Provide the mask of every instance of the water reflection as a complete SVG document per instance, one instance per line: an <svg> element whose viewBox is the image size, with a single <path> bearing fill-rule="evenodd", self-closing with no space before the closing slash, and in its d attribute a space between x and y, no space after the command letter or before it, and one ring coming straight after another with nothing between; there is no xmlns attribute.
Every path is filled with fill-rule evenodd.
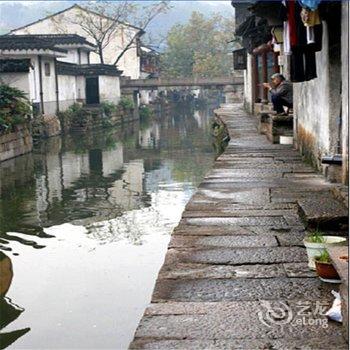
<svg viewBox="0 0 350 350"><path fill-rule="evenodd" d="M193 184L197 184L212 157L212 152L209 140L209 114L199 110L189 115L188 109L181 109L166 117L162 116L141 125L130 124L121 129L117 129L107 132L99 132L82 135L69 135L63 138L58 137L47 140L34 154L29 154L3 163L0 169L0 189L1 193L0 208L0 228L2 249L10 249L7 241L16 240L37 248L42 248L29 239L17 238L7 232L15 231L47 238L42 228L66 222L71 222L84 225L97 221L112 219L126 212L151 206L152 198L151 193L158 190L159 182L187 181Z"/></svg>
<svg viewBox="0 0 350 350"><path fill-rule="evenodd" d="M16 272L10 293L10 298L25 306L26 311L16 306L8 299L3 299L0 306L10 321L2 326L10 336L5 339L2 331L0 340L6 345L18 338L15 348L126 348L151 294L156 274L163 260L170 233L180 219L183 208L214 160L210 132L211 110L195 111L189 108L179 108L158 115L152 119L109 130L51 138L30 154L2 163L0 169L0 249L12 257ZM45 323L40 319L45 314Z"/></svg>

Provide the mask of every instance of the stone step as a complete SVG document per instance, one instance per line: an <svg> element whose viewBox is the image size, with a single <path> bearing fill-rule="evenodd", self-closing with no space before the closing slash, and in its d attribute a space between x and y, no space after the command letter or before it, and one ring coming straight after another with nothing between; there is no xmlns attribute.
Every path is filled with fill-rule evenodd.
<svg viewBox="0 0 350 350"><path fill-rule="evenodd" d="M324 229L328 228L346 230L348 223L348 210L342 203L333 198L331 192L327 192L320 195L316 194L312 197L300 198L296 201L299 207L298 212L308 228L315 228Z"/></svg>
<svg viewBox="0 0 350 350"><path fill-rule="evenodd" d="M259 132L266 135L269 141L273 143L279 143L280 136L293 136L293 115L281 116L263 111L258 113L258 119L259 123L258 124Z"/></svg>

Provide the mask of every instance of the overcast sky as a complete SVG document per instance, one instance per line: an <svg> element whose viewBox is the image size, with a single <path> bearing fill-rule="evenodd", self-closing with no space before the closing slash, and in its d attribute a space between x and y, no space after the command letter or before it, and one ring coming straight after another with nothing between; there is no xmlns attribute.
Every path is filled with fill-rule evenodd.
<svg viewBox="0 0 350 350"><path fill-rule="evenodd" d="M47 15L71 6L78 1L0 1L0 32L4 34L9 30L29 23L46 16ZM173 7L169 13L157 17L147 30L153 33L165 34L170 27L176 23L182 23L187 21L192 11L199 11L207 15L218 12L226 16L234 16L234 11L229 1L170 1Z"/></svg>

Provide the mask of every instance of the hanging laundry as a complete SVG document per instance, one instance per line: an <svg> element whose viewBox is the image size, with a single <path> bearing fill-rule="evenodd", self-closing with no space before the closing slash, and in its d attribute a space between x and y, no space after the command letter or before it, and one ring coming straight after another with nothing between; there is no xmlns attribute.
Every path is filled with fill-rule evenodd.
<svg viewBox="0 0 350 350"><path fill-rule="evenodd" d="M311 80L317 78L316 60L316 56L314 50L306 50L298 48L292 49L291 62L291 82L302 82Z"/></svg>
<svg viewBox="0 0 350 350"><path fill-rule="evenodd" d="M307 41L307 45L309 49L313 49L316 53L322 50L322 43L323 29L322 24L311 27L306 27Z"/></svg>
<svg viewBox="0 0 350 350"><path fill-rule="evenodd" d="M300 16L302 8L298 2L294 0L290 0L286 2L287 8L287 13L291 51L291 82L301 82L313 79L317 77L316 65L315 44L316 41L315 32L310 31L308 36L307 33L307 28L304 24Z"/></svg>
<svg viewBox="0 0 350 350"><path fill-rule="evenodd" d="M318 7L321 2L321 0L299 0L300 5L304 8L311 9L309 10L315 11Z"/></svg>

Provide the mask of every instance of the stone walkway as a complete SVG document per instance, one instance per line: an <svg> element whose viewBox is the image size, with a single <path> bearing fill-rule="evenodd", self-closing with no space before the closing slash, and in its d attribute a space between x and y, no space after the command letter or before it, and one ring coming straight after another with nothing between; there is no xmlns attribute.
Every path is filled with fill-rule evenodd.
<svg viewBox="0 0 350 350"><path fill-rule="evenodd" d="M332 302L331 289L337 290L337 286L323 283L308 269L306 252L302 243L305 233L304 226L298 214L297 199L330 198L331 185L326 183L321 175L315 173L311 167L303 163L298 153L289 146L272 144L262 135L258 134L254 118L245 114L239 105L226 105L220 109L219 114L228 127L231 140L226 150L218 159L187 206L179 226L174 230L165 261L157 280L151 303L141 320L130 348L136 349L343 349L347 348L340 325L326 319L323 314Z"/></svg>

